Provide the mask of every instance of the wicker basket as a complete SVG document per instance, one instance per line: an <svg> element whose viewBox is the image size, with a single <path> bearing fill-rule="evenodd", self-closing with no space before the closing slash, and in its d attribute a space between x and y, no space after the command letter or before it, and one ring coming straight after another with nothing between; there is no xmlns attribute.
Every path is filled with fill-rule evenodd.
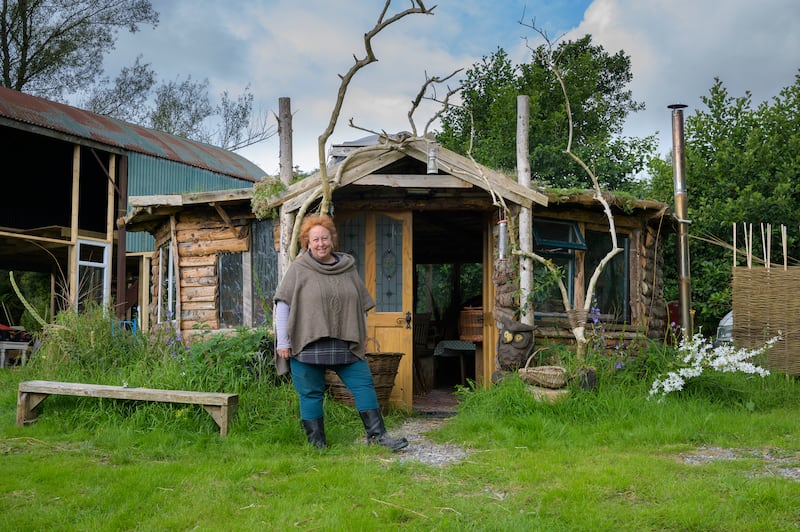
<svg viewBox="0 0 800 532"><path fill-rule="evenodd" d="M567 374L565 368L558 366L542 366L528 367L535 355L531 355L523 368L518 369L519 376L526 383L547 388L556 389L562 388L566 386L566 378Z"/></svg>
<svg viewBox="0 0 800 532"><path fill-rule="evenodd" d="M373 377L374 385L380 407L385 411L389 405L389 400L394 384L400 360L404 354L400 352L381 352L377 339L371 338L367 342L374 341L376 352L366 352L366 359ZM355 406L354 397L334 371L328 369L325 373L326 388L330 397L335 400L351 406Z"/></svg>
<svg viewBox="0 0 800 532"><path fill-rule="evenodd" d="M479 342L483 342L483 325L484 319L482 307L466 307L460 311L459 318L459 337L461 341Z"/></svg>

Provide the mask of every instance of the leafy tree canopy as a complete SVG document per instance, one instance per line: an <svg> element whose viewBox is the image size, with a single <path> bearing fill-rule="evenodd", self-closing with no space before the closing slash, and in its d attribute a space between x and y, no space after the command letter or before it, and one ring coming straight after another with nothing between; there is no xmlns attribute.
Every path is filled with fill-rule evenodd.
<svg viewBox="0 0 800 532"><path fill-rule="evenodd" d="M117 32L122 28L135 33L142 24L158 24L158 17L149 0L2 0L0 7L0 64L3 86L47 98L57 99L66 94L76 92L97 78L102 71L103 56L114 47Z"/></svg>
<svg viewBox="0 0 800 532"><path fill-rule="evenodd" d="M443 145L465 155L469 150L478 162L494 168L510 170L516 168L516 133L517 95L529 95L531 101L529 139L531 169L535 179L545 185L562 188L586 187L587 178L583 170L564 154L568 135L567 107L563 93L557 79L543 59L548 50L542 46L532 51L531 62L514 66L502 47L466 71L461 106L448 108L442 115L442 130L438 137ZM601 46L592 44L591 34L580 39L560 43L553 52L566 84L574 123L573 152L588 164L605 185L616 190L627 190L635 184L635 176L645 168L655 149L655 136L642 139L621 137L624 122L629 113L644 109L644 104L635 101L627 87L632 78L630 60L622 50L611 56Z"/></svg>
<svg viewBox="0 0 800 532"><path fill-rule="evenodd" d="M771 223L775 231L771 245L773 262L783 261L777 229L782 223L788 230L788 252L791 257L800 257L800 211L797 207L800 202L800 75L796 75L794 84L785 88L772 100L753 106L750 91L739 97L730 96L720 80L716 79L708 95L701 99L706 109L699 109L685 120L686 179L690 225L690 245L693 307L696 311L695 323L712 335L717 323L730 308L732 251L707 242L732 243L733 223L738 224L737 246L742 248L742 222L755 224L754 256L761 257L760 223ZM652 166L654 196L664 201L672 202L673 182L671 161L657 159ZM677 298L676 275L667 273L667 297ZM667 244L665 262L667 268L676 267L675 246Z"/></svg>

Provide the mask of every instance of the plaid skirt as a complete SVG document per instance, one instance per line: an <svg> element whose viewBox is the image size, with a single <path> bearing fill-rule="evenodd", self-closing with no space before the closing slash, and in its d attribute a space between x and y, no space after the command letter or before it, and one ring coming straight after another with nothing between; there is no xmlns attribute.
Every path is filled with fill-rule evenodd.
<svg viewBox="0 0 800 532"><path fill-rule="evenodd" d="M349 350L348 343L342 340L334 338L322 338L307 345L295 358L301 362L308 364L319 365L327 365L348 364L356 362L360 359Z"/></svg>

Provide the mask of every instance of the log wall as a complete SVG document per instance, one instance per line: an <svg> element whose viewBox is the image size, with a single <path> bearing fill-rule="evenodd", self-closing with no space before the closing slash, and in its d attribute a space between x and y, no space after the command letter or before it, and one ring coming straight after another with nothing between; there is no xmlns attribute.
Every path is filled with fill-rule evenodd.
<svg viewBox="0 0 800 532"><path fill-rule="evenodd" d="M175 214L175 238L178 262L175 269L179 284L180 312L178 327L180 334L186 341L190 341L192 336L203 330L220 330L218 303L219 296L218 257L219 253L244 252L250 249L250 225L254 217L248 212L228 212L233 225L228 225L215 210L208 208ZM165 223L155 232L156 249L152 263L152 286L151 301L156 302L151 307L151 323L157 324L159 274L161 270L158 251L172 236L170 223Z"/></svg>

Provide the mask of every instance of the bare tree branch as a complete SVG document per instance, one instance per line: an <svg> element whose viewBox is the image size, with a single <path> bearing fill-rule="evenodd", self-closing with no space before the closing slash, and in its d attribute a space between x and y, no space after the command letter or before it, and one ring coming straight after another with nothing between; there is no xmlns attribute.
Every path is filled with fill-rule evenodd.
<svg viewBox="0 0 800 532"><path fill-rule="evenodd" d="M329 211L332 195L332 189L328 178L325 160L325 145L332 134L339 117L347 89L355 74L361 69L377 60L372 47L372 39L384 29L393 23L409 15L416 14L426 14L431 15L435 6L429 9L425 7L421 0L412 0L411 7L395 14L385 19L392 0L386 0L376 23L374 27L364 35L365 56L360 59L354 55L354 64L344 75L340 75L341 81L336 100L328 125L318 139L318 154L323 198L320 207L321 212Z"/></svg>
<svg viewBox="0 0 800 532"><path fill-rule="evenodd" d="M429 77L425 73L426 80L420 89L417 95L412 101L412 106L408 112L408 117L411 127L411 131L414 136L418 136L416 126L412 116L424 98L427 91L430 86L437 83L443 83L464 69L458 69L449 75L443 78L437 76ZM445 110L441 109L439 112L435 113L433 117L427 122L423 135L424 137L427 133L428 126ZM448 100L451 95L456 93L461 89L460 85L458 89L448 92L445 102Z"/></svg>
<svg viewBox="0 0 800 532"><path fill-rule="evenodd" d="M427 122L422 136L427 136L430 127L436 119L440 118L442 114L448 110L451 105L450 101L449 101L452 96L463 90L463 84L454 89L449 89L445 96L444 100L441 101L437 100L435 94L431 99L431 100L442 104L440 108Z"/></svg>
<svg viewBox="0 0 800 532"><path fill-rule="evenodd" d="M618 246L614 217L608 202L604 196L597 177L584 161L572 151L574 128L569 96L564 79L556 61L553 57L553 43L544 31L536 26L535 19L529 24L520 20L520 24L537 32L544 39L547 52L538 55L556 77L564 97L568 122L568 137L565 153L575 161L585 172L592 182L594 193L594 198L603 206L603 210L609 224L609 231L612 242L611 248L601 260L592 274L585 293L582 311L586 314L590 311L597 281L606 265L617 255L624 250ZM577 353L579 357L584 357L587 341L585 334L585 320L578 320L571 324L573 334L577 342ZM514 254L528 256L542 262L551 272L553 271L541 257L515 251ZM574 310L562 289L562 296L567 312ZM560 289L563 284L559 274L557 278ZM533 53L537 52L525 42L527 46Z"/></svg>

